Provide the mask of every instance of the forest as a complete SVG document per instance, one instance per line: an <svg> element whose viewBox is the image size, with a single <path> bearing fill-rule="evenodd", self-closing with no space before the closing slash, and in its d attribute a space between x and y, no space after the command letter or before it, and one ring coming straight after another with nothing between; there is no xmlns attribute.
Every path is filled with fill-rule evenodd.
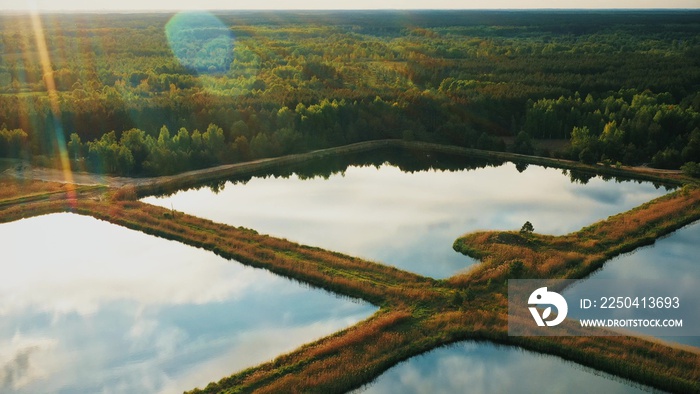
<svg viewBox="0 0 700 394"><path fill-rule="evenodd" d="M377 139L402 139L611 164L648 165L659 168L684 169L699 174L700 154L700 11L356 11L334 12L318 11L119 14L0 14L0 157L19 158L44 166L57 165L59 155L67 155L74 169L125 175L162 175L215 165L283 155ZM549 150L543 140L565 141L562 149Z"/></svg>

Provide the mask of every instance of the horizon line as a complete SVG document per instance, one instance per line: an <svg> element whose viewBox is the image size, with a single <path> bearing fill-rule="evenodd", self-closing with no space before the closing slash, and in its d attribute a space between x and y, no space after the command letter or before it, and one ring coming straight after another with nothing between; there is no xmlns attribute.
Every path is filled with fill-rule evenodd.
<svg viewBox="0 0 700 394"><path fill-rule="evenodd" d="M695 8L679 7L642 7L632 8L628 7L610 8L585 8L565 7L561 8L551 7L543 8L540 8L290 8L286 9L280 8L200 8L170 9L164 8L160 9L156 8L150 9L122 9L116 8L94 9L90 8L84 9L31 9L27 8L5 9L0 10L0 14L13 13L27 13L31 12L46 13L164 13L194 11L213 12L229 12L234 11L257 12L281 12L304 11L335 12L389 11L509 11L513 12L522 11L700 11L700 7Z"/></svg>

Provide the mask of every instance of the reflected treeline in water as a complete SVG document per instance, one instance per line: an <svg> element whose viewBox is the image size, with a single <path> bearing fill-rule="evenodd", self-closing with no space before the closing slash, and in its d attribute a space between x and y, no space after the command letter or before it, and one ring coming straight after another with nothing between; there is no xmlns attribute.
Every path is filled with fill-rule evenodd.
<svg viewBox="0 0 700 394"><path fill-rule="evenodd" d="M403 172L410 173L425 171L453 171L474 170L487 167L497 167L503 165L506 161L501 159L481 157L472 157L429 150L394 147L383 147L366 151L346 153L334 153L291 164L284 164L248 171L244 174L238 174L213 181L209 181L162 193L156 196L163 196L170 195L178 191L209 187L215 194L224 189L227 182L235 184L245 184L253 178L288 178L295 176L302 180L319 178L327 179L336 174L344 174L349 167L367 167L371 166L377 168L385 164L397 167Z"/></svg>
<svg viewBox="0 0 700 394"><path fill-rule="evenodd" d="M403 173L411 173L427 171L445 171L450 172L475 170L490 167L499 167L510 161L494 157L489 157L487 152L484 156L472 156L465 154L457 154L425 149L398 147L383 147L367 151L330 154L291 164L282 164L253 170L212 181L191 184L175 190L164 191L156 196L167 196L179 191L206 187L217 193L223 190L228 182L235 184L245 184L253 178L288 178L295 176L302 180L319 178L327 179L336 174L343 174L351 167L379 167L386 164L399 168ZM604 181L627 182L648 182L629 177L615 176L574 169L563 169L562 173L570 178L571 183L586 184L595 177L601 177ZM524 161L513 161L518 172L523 173L531 164ZM653 183L657 189L663 187L667 190L672 190L677 187L669 184Z"/></svg>
<svg viewBox="0 0 700 394"><path fill-rule="evenodd" d="M646 180L616 175L612 175L604 173L598 174L588 171L573 169L566 169L562 171L564 175L568 175L571 182L585 185L592 179L599 177L606 182L610 181L614 181L618 183L625 182L635 182L639 184L649 182L653 184L656 189L663 188L667 191L675 190L679 185L669 183L651 182Z"/></svg>
<svg viewBox="0 0 700 394"><path fill-rule="evenodd" d="M432 151L401 148L381 148L376 150L324 157L310 161L268 171L263 174L255 174L264 177L281 177L286 178L295 175L302 179L322 178L327 179L334 174L343 174L350 166L367 167L371 166L377 168L385 164L397 167L403 172L408 173L427 171L452 171L473 170L488 167L498 167L506 162L502 160L469 157Z"/></svg>
<svg viewBox="0 0 700 394"><path fill-rule="evenodd" d="M367 149L365 144L353 154L338 154L338 150L313 152L304 156L292 156L223 168L212 174L188 174L180 186L193 186L195 182L216 179L220 182L204 184L218 190L218 194L205 187L198 190L184 190L167 197L145 197L144 202L222 223L254 229L258 232L391 265L434 278L447 278L477 262L456 252L452 248L456 237L477 230L518 230L529 220L538 233L556 235L566 234L666 194L649 182L612 182L563 168L571 162L561 162L561 167L544 168L553 162L526 157L530 164L509 162L512 156L502 156L489 160L498 154L488 152L456 150L451 147L437 146L426 149ZM178 185L172 183L167 190L174 191ZM571 175L582 180L571 182ZM231 177L235 173L246 176Z"/></svg>

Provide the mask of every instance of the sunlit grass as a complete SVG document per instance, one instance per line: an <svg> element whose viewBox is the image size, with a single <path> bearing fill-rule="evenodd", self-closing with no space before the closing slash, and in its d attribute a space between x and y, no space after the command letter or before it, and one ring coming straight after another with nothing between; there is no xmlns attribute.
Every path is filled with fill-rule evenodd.
<svg viewBox="0 0 700 394"><path fill-rule="evenodd" d="M367 300L381 308L374 316L354 326L302 347L272 361L234 374L195 392L280 392L297 391L344 392L362 386L399 362L437 347L463 340L486 340L553 355L644 384L671 391L692 392L700 389L700 353L649 340L631 337L510 337L507 333L507 298L504 285L512 273L513 262L517 260L524 265L519 277L548 277L581 278L598 268L611 257L642 245L700 218L700 189L689 186L571 234L558 237L514 232L483 232L466 235L455 243L456 247L483 260L476 269L446 280L435 280L369 261L260 234L253 230L234 227L195 217L173 210L150 205L134 200L141 191L131 186L120 190L88 189L69 205L62 185L31 181L26 189L14 186L1 193L11 201L0 209L0 221L5 222L31 216L67 211L90 216L146 233L188 244L340 295ZM13 194L50 193L54 198L15 200Z"/></svg>

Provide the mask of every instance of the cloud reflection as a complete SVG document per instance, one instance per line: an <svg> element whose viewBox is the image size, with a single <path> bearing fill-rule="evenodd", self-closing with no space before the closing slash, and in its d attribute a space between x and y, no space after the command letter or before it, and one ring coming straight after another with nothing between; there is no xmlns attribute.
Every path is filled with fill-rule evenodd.
<svg viewBox="0 0 700 394"><path fill-rule="evenodd" d="M578 392L585 386L585 392L623 393L637 393L643 390L611 377L550 356L544 356L514 348L498 346L486 343L463 342L452 346L434 350L424 355L412 358L388 371L365 388L357 391L368 394L400 393L404 394L469 392L475 394L508 393L555 393Z"/></svg>
<svg viewBox="0 0 700 394"><path fill-rule="evenodd" d="M0 316L32 308L56 314L77 313L83 315L93 314L105 301L132 300L144 306L163 304L203 304L238 296L251 287L263 287L270 284L271 278L258 278L254 270L237 264L232 264L209 253L167 240L151 237L87 217L72 215L51 215L16 222L10 225L0 226L0 236L12 247L6 248L2 267L12 274L0 276L0 292L12 294L12 298L0 297ZM32 242L40 240L41 248ZM227 281L216 280L227 276Z"/></svg>
<svg viewBox="0 0 700 394"><path fill-rule="evenodd" d="M29 368L29 358L32 353L36 352L37 347L33 346L19 350L4 366L0 366L0 388L7 389L14 388L16 380L18 383L27 375Z"/></svg>
<svg viewBox="0 0 700 394"><path fill-rule="evenodd" d="M697 332L697 328L700 324L700 303L689 301L700 299L700 267L697 263L697 258L700 254L700 221L676 231L664 238L658 240L652 245L618 257L607 262L604 267L591 276L591 282L580 282L565 291L565 296L579 299L585 294L604 294L604 290L594 291L600 287L605 286L606 281L596 282L600 280L611 280L615 285L615 294L608 294L612 296L630 295L635 296L677 296L685 302L681 306L684 328L678 331L683 334ZM652 318L666 318L663 313L657 316L649 316L645 310L628 310L624 308L610 311L616 312L615 317L620 318L639 317ZM700 347L700 336L677 336L665 338L666 340L683 344ZM576 313L577 307L572 309L574 319L582 317ZM631 328L635 332L644 332L644 330Z"/></svg>
<svg viewBox="0 0 700 394"><path fill-rule="evenodd" d="M571 183L568 176L556 169L531 166L521 174L511 162L501 166L449 172L430 170L405 173L396 167L386 164L379 167L348 167L343 175L335 174L326 179L317 178L302 180L295 174L289 178L253 178L245 184L229 184L217 195L206 189L183 191L166 198L149 197L144 201L237 226L249 227L265 233L390 264L425 275L441 278L450 276L474 263L472 259L456 254L452 249L452 242L463 233L478 230L518 230L526 220L532 222L539 233L565 234L617 213L633 208L665 193L648 183L605 181L598 177L591 179L586 185Z"/></svg>
<svg viewBox="0 0 700 394"><path fill-rule="evenodd" d="M0 392L23 393L102 392L106 393L179 392L209 383L246 367L268 360L281 353L353 324L374 312L376 307L334 297L322 291L304 287L266 271L243 266L206 251L139 233L88 217L69 214L54 214L0 225L0 236L5 242L3 252L9 257L0 261L0 267L6 274L0 277Z"/></svg>
<svg viewBox="0 0 700 394"><path fill-rule="evenodd" d="M46 338L26 338L16 333L12 339L0 338L0 392L9 392L16 390L25 386L34 380L43 377L45 374L40 360L44 357L46 352L52 349L56 345L53 340Z"/></svg>

